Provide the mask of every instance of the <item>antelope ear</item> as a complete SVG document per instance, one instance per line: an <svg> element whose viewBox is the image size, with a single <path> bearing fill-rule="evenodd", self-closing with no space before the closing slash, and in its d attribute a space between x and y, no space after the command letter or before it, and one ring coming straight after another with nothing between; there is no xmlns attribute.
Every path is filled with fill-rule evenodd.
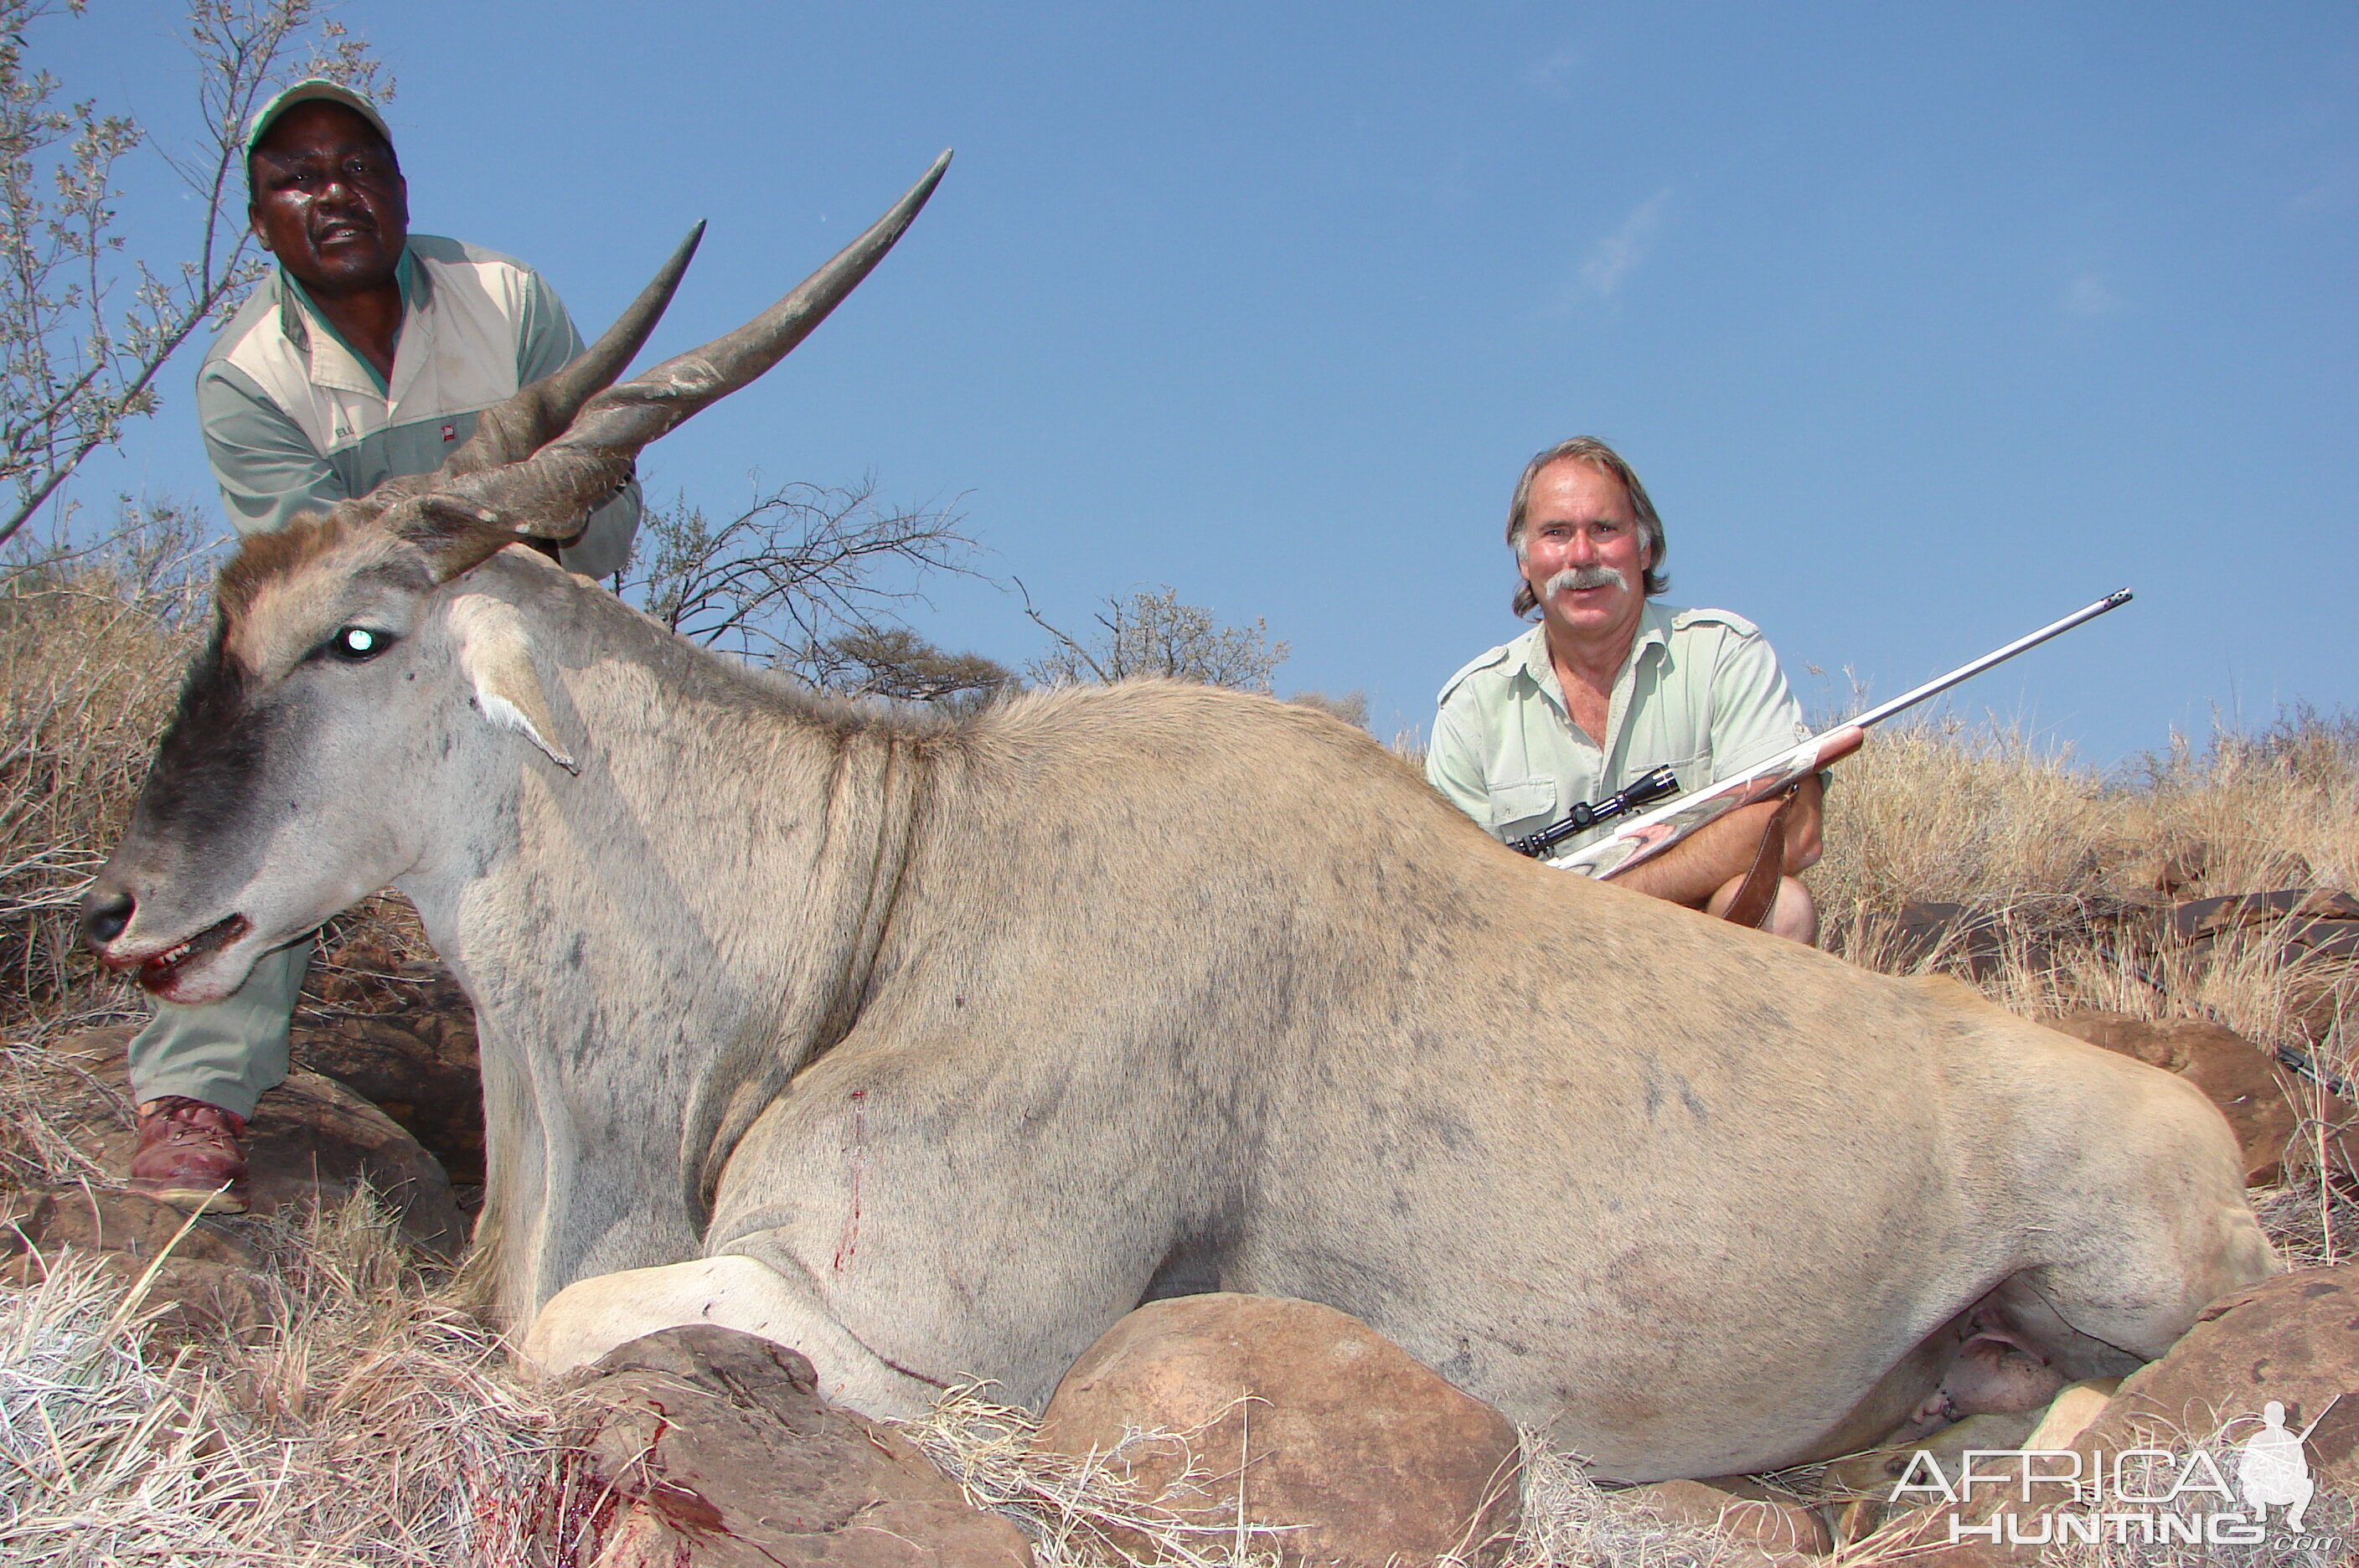
<svg viewBox="0 0 2359 1568"><path fill-rule="evenodd" d="M558 766L577 776L581 770L578 761L556 743L557 729L523 625L513 606L484 594L462 595L452 605L451 621L459 644L460 664L472 683L476 705L490 724L519 733Z"/></svg>

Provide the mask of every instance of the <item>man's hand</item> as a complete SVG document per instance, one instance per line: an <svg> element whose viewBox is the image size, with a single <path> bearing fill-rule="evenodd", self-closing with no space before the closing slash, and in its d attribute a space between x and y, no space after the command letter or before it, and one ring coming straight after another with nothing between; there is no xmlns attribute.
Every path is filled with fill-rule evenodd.
<svg viewBox="0 0 2359 1568"><path fill-rule="evenodd" d="M1724 889L1730 898L1752 864L1770 817L1781 803L1774 798L1734 810L1686 838L1660 855L1612 879L1614 884L1695 909L1704 909ZM1788 878L1815 864L1822 854L1822 781L1814 775L1801 783L1786 829L1783 871ZM1802 928L1802 910L1788 909L1788 900L1801 898L1797 883L1780 899L1771 925L1782 934L1794 934ZM1807 925L1815 933L1815 915L1811 913Z"/></svg>

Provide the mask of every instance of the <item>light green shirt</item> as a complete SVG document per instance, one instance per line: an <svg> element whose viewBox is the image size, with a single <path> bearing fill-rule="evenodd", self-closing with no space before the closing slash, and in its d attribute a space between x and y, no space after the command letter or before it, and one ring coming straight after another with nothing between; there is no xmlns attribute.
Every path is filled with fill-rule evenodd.
<svg viewBox="0 0 2359 1568"><path fill-rule="evenodd" d="M1428 779L1451 801L1503 842L1527 836L1563 818L1576 802L1596 802L1664 764L1673 768L1683 791L1690 791L1789 748L1810 734L1769 645L1753 624L1723 609L1676 609L1650 602L1611 692L1605 735L1593 739L1572 723L1539 626L1468 663L1443 687L1427 759ZM1560 853L1610 832L1609 823L1565 843Z"/></svg>

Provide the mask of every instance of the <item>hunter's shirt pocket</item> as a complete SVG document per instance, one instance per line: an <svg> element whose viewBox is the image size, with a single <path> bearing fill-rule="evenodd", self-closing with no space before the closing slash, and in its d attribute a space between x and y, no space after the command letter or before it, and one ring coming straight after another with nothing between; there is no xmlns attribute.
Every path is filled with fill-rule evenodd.
<svg viewBox="0 0 2359 1568"><path fill-rule="evenodd" d="M1559 790L1555 779L1544 778L1489 785L1490 826L1495 834L1505 838L1522 837L1551 823L1561 814L1558 806Z"/></svg>

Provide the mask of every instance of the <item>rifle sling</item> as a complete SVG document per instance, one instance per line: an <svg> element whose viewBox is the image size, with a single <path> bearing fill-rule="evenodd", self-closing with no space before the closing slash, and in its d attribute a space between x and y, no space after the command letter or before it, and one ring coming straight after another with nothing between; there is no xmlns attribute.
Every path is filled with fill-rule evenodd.
<svg viewBox="0 0 2359 1568"><path fill-rule="evenodd" d="M1722 918L1755 929L1762 929L1774 907L1783 875L1785 841L1788 825L1800 786L1800 780L1783 790L1780 803L1768 821L1755 856L1737 892Z"/></svg>

